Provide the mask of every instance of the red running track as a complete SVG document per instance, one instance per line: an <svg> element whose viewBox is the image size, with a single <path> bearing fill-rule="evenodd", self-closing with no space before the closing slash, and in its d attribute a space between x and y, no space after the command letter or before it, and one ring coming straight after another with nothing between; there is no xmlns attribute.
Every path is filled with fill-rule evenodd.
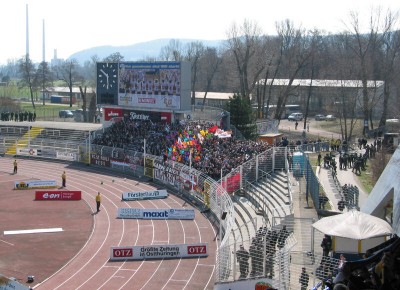
<svg viewBox="0 0 400 290"><path fill-rule="evenodd" d="M4 221L2 214L7 215L10 222L2 225L2 230L49 228L63 227L64 231L59 233L30 234L6 236L1 231L0 244L0 273L6 276L18 277L24 284L26 275L35 275L35 281L30 286L36 289L194 289L214 289L215 254L217 247L216 234L210 222L195 208L195 220L150 220L116 219L117 209L121 207L164 208L192 208L170 192L169 198L157 200L131 201L127 202L121 201L121 192L151 190L157 189L155 185L130 178L125 179L124 175L103 169L72 163L49 162L32 159L18 159L18 171L16 175L11 174L13 158L0 158L0 196L3 204L12 204L7 212L0 211L0 219ZM143 245L201 243L208 243L209 256L205 258L148 260L144 261L109 261L111 247ZM66 190L82 190L82 201L34 201L34 190L12 190L14 182L31 179L54 180L61 186L61 174L65 169L67 177ZM99 190L102 195L102 204L100 213L95 214L95 196Z"/></svg>

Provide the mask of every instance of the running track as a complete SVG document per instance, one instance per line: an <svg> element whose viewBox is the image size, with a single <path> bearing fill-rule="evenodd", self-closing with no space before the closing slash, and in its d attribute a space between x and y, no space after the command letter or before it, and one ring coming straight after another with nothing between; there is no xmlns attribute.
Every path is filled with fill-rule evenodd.
<svg viewBox="0 0 400 290"><path fill-rule="evenodd" d="M121 192L148 190L156 189L154 185L144 182L138 182L119 173L75 163L48 162L34 159L19 159L18 175L9 175L14 180L21 180L16 176L21 176L22 180L30 179L55 180L61 185L61 174L65 169L67 176L67 190L81 190L83 199L89 208L87 219L93 219L93 225L91 234L85 245L76 253L71 254L70 258L61 269L54 269L54 274L34 286L34 289L173 289L213 289L215 269L215 254L217 247L216 234L210 222L196 209L194 221L176 220L148 220L120 219L116 218L117 209L121 207L164 208L179 208L183 206L191 208L180 199L170 193L168 199L122 202L121 197ZM120 246L197 243L206 242L209 248L209 256L205 258L181 259L167 259L140 261L123 261L113 262L109 261L111 246ZM12 172L12 158L0 158L1 173ZM102 205L100 213L94 215L95 207L95 196L99 190L102 195ZM33 224L29 228L36 228Z"/></svg>

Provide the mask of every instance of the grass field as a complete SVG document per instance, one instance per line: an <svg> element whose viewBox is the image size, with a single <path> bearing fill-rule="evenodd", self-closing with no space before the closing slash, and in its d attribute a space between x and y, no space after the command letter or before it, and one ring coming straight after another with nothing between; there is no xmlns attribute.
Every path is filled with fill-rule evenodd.
<svg viewBox="0 0 400 290"><path fill-rule="evenodd" d="M50 103L43 106L43 104L39 104L35 103L35 110L32 105L32 104L28 102L23 102L25 103L20 103L22 111L26 111L31 112L35 111L37 116L37 120L44 119L51 119L58 118L59 116L59 111L62 110L67 110L69 109L74 110L78 108L77 106L72 106L74 107L70 108L69 105L61 104L50 104Z"/></svg>

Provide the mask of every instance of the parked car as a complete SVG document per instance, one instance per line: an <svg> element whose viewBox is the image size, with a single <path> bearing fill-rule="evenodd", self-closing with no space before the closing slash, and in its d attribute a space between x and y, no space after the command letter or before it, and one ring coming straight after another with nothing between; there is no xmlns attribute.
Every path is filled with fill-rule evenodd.
<svg viewBox="0 0 400 290"><path fill-rule="evenodd" d="M303 114L301 113L293 113L289 115L288 118L289 121L301 121L303 118Z"/></svg>
<svg viewBox="0 0 400 290"><path fill-rule="evenodd" d="M60 110L59 113L59 117L62 118L73 118L74 116L74 114L69 110Z"/></svg>
<svg viewBox="0 0 400 290"><path fill-rule="evenodd" d="M333 115L327 115L325 119L327 121L335 121L336 119L337 118Z"/></svg>
<svg viewBox="0 0 400 290"><path fill-rule="evenodd" d="M326 119L325 115L320 114L316 114L318 115L315 115L315 120L318 121L326 120Z"/></svg>

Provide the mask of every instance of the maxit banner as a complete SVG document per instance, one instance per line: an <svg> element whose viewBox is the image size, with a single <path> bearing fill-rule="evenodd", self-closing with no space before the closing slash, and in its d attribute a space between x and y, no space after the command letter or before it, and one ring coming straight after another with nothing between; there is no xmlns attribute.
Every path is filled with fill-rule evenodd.
<svg viewBox="0 0 400 290"><path fill-rule="evenodd" d="M130 192L124 192L122 195L122 200L125 201L139 200L152 199L159 199L168 197L168 194L166 190L156 190L154 191L150 191Z"/></svg>
<svg viewBox="0 0 400 290"><path fill-rule="evenodd" d="M110 260L114 261L121 260L142 260L149 259L182 258L189 258L208 257L208 243L199 243L197 244L192 244L158 245L138 246L116 247L111 247L110 254Z"/></svg>
<svg viewBox="0 0 400 290"><path fill-rule="evenodd" d="M118 208L117 218L136 219L156 219L177 220L177 219L184 220L193 220L195 216L194 209L154 209L132 208Z"/></svg>

